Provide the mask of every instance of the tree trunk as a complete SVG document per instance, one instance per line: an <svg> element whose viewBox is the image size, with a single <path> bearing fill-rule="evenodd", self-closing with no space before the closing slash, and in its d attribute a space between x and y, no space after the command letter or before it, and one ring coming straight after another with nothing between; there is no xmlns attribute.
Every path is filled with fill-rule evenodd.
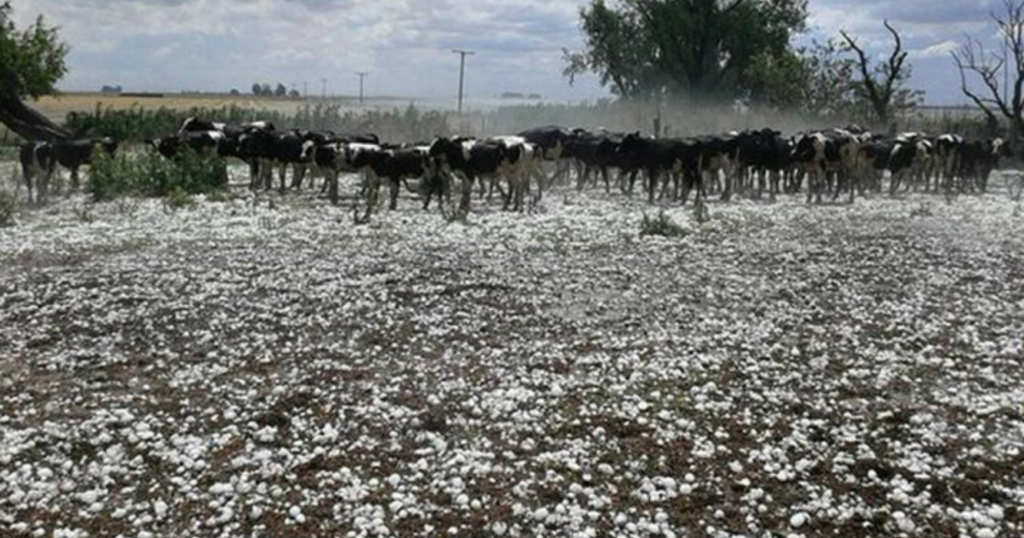
<svg viewBox="0 0 1024 538"><path fill-rule="evenodd" d="M54 123L37 111L27 106L18 97L0 96L0 122L25 140L50 142L72 138L72 134L64 128Z"/></svg>

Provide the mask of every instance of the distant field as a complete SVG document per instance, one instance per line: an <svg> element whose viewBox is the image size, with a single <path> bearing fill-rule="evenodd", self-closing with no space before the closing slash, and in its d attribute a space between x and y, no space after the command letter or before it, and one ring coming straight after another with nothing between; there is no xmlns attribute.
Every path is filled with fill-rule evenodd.
<svg viewBox="0 0 1024 538"><path fill-rule="evenodd" d="M98 106L117 110L135 107L154 108L164 107L173 109L210 108L218 108L234 105L241 107L264 109L291 113L305 105L308 101L300 99L284 99L259 97L243 95L235 96L224 94L166 94L161 97L117 96L94 93L68 93L57 96L46 96L30 104L54 121L63 121L68 113L74 111L92 111Z"/></svg>

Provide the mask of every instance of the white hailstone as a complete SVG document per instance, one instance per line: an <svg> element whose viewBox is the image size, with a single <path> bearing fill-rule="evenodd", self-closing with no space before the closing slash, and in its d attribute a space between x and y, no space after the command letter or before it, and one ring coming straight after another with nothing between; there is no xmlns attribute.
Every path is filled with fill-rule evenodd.
<svg viewBox="0 0 1024 538"><path fill-rule="evenodd" d="M690 484L681 484L679 487L679 493L684 496L689 495L691 494L693 490L693 486Z"/></svg>
<svg viewBox="0 0 1024 538"><path fill-rule="evenodd" d="M737 461L736 461L729 463L729 467L732 472L738 474L743 472L743 467L741 463Z"/></svg>
<svg viewBox="0 0 1024 538"><path fill-rule="evenodd" d="M536 510L533 514L533 519L539 522L543 522L547 520L550 515L549 511L546 508L542 507Z"/></svg>
<svg viewBox="0 0 1024 538"><path fill-rule="evenodd" d="M482 503L477 499L473 499L470 504L470 508L474 510L480 510L482 507Z"/></svg>
<svg viewBox="0 0 1024 538"><path fill-rule="evenodd" d="M293 505L288 511L289 517L301 524L305 522L305 517L300 509L297 505Z"/></svg>
<svg viewBox="0 0 1024 538"><path fill-rule="evenodd" d="M804 526L808 521L808 515L802 512L799 512L791 516L790 521L790 526L795 529L798 529Z"/></svg>
<svg viewBox="0 0 1024 538"><path fill-rule="evenodd" d="M389 505L389 509L392 514L397 514L404 506L403 502L397 499L392 501Z"/></svg>
<svg viewBox="0 0 1024 538"><path fill-rule="evenodd" d="M997 536L996 532L989 528L984 528L976 531L976 538L996 538Z"/></svg>
<svg viewBox="0 0 1024 538"><path fill-rule="evenodd" d="M988 509L987 513L990 518L996 521L1000 521L1004 519L1005 515L1004 510L1001 506L997 505L993 505Z"/></svg>
<svg viewBox="0 0 1024 538"><path fill-rule="evenodd" d="M229 483L217 483L210 487L210 494L216 496L223 496L232 494L234 490L233 486Z"/></svg>
<svg viewBox="0 0 1024 538"><path fill-rule="evenodd" d="M465 507L469 502L469 498L467 494L464 493L459 495L458 496L455 500L456 504L460 506L461 507Z"/></svg>
<svg viewBox="0 0 1024 538"><path fill-rule="evenodd" d="M533 451L536 447L535 441L532 438L528 438L520 443L520 448L525 451L529 452Z"/></svg>
<svg viewBox="0 0 1024 538"><path fill-rule="evenodd" d="M157 500L153 505L153 509L154 513L158 519L163 519L166 515L168 511L168 505L162 500Z"/></svg>
<svg viewBox="0 0 1024 538"><path fill-rule="evenodd" d="M618 513L614 519L614 524L617 526L622 526L626 524L628 520L626 515L623 513Z"/></svg>
<svg viewBox="0 0 1024 538"><path fill-rule="evenodd" d="M605 475L610 475L614 474L614 468L610 464L604 463L598 464L598 471Z"/></svg>
<svg viewBox="0 0 1024 538"><path fill-rule="evenodd" d="M401 482L401 476L397 474L391 474L387 479L387 481L391 487L396 488Z"/></svg>

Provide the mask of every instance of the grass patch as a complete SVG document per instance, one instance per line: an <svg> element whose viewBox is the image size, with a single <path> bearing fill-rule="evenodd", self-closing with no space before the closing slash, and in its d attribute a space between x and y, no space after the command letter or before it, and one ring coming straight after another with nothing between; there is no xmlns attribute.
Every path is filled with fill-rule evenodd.
<svg viewBox="0 0 1024 538"><path fill-rule="evenodd" d="M6 227L13 226L16 222L15 218L20 208L20 204L15 194L5 189L0 189L0 227Z"/></svg>
<svg viewBox="0 0 1024 538"><path fill-rule="evenodd" d="M673 238L681 238L686 237L691 234L690 230L676 223L666 214L664 210L660 210L656 217L652 218L646 214L642 218L640 236L657 236Z"/></svg>

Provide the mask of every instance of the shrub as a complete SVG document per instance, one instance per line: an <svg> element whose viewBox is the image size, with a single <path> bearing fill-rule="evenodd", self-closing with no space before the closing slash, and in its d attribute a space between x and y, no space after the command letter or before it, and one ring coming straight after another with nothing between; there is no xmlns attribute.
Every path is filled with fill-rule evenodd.
<svg viewBox="0 0 1024 538"><path fill-rule="evenodd" d="M641 223L641 236L684 237L689 235L690 231L674 222L662 209L654 219L645 214Z"/></svg>
<svg viewBox="0 0 1024 538"><path fill-rule="evenodd" d="M0 227L7 227L15 225L15 216L19 209L19 202L16 196L6 189L0 189Z"/></svg>
<svg viewBox="0 0 1024 538"><path fill-rule="evenodd" d="M135 154L126 152L113 156L102 153L95 154L87 188L95 201L107 201L122 196L142 196L159 197L168 196L178 190L188 195L213 193L224 190L227 186L227 170L223 160L213 156L205 156L185 148L176 160L168 160L154 152Z"/></svg>

